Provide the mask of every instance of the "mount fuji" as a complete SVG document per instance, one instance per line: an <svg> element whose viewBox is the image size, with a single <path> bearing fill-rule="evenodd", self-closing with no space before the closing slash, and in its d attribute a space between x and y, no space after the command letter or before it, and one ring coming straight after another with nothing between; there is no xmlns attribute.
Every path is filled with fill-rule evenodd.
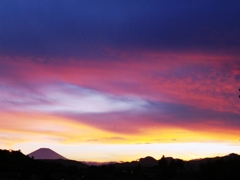
<svg viewBox="0 0 240 180"><path fill-rule="evenodd" d="M48 148L41 148L37 150L32 152L33 153L28 154L29 157L33 157L35 159L43 159L45 160L50 159L48 160L52 159L50 160L58 159L62 159L67 160L67 158L66 158L52 150Z"/></svg>

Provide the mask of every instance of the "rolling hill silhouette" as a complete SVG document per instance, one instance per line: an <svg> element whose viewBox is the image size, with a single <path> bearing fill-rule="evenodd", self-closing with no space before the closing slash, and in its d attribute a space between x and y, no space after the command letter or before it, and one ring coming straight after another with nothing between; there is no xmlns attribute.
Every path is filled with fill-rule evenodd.
<svg viewBox="0 0 240 180"><path fill-rule="evenodd" d="M159 179L166 180L190 180L194 179L199 180L213 179L224 180L228 179L235 180L239 180L240 174L240 156L237 154L230 154L226 156L198 159L187 161L162 156L162 159L157 160L149 156L130 162L125 162L113 164L97 166L87 166L87 165L77 161L59 159L37 160L23 154L20 150L16 151L12 150L0 150L0 180L5 179L17 179L21 180L26 179L67 179L71 180L80 179L85 180L106 179L131 180L135 179L144 180L155 180ZM46 148L42 148L36 151L39 152L55 152ZM60 156L56 152L57 158ZM42 158L46 158L45 154Z"/></svg>
<svg viewBox="0 0 240 180"><path fill-rule="evenodd" d="M67 160L67 158L66 158L54 151L48 148L41 148L27 155L30 157L33 157L34 159L51 160L58 159L62 159Z"/></svg>

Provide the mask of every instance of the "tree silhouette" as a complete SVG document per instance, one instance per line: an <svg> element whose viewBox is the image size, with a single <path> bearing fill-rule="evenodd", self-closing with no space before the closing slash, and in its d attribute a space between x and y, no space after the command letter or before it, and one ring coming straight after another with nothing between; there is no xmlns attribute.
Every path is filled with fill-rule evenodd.
<svg viewBox="0 0 240 180"><path fill-rule="evenodd" d="M161 170L166 170L168 165L167 159L166 161L164 154L161 159L158 161L158 165Z"/></svg>

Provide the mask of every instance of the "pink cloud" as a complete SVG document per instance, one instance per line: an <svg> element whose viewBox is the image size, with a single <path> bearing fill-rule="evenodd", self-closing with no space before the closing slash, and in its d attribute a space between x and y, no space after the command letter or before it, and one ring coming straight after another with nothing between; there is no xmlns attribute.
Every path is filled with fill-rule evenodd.
<svg viewBox="0 0 240 180"><path fill-rule="evenodd" d="M218 112L226 112L239 114L240 105L238 102L238 79L236 79L240 74L239 70L236 67L236 57L226 56L220 56L208 54L173 54L167 53L163 54L143 53L137 57L122 53L121 57L124 61L98 61L94 60L90 61L73 59L63 60L58 60L54 59L48 62L38 63L30 59L16 58L17 60L10 59L0 64L9 69L1 73L6 76L1 76L3 86L15 88L20 92L27 92L37 94L41 97L48 93L41 90L50 84L59 83L68 84L94 90L106 94L124 97L134 97L142 99L145 101L153 101L165 103L171 103L190 106L199 109L206 109ZM129 127L126 132L134 131L132 127L143 126L140 122L146 125L145 122L152 122L153 124L149 123L149 127L156 123L160 124L168 120L169 116L165 121L162 114L157 114L162 121L160 122L152 121L151 117L143 119L138 115L134 117L127 117L126 122L130 123ZM107 125L102 119L97 122L85 121L84 122L100 128L114 130L114 123ZM188 126L189 121L183 119L179 119L179 124L174 120L168 124L174 124ZM123 126L118 125L115 130L120 132L124 130ZM7 92L10 94L4 96L10 98L14 98L15 94L11 92ZM119 117L115 125L125 121ZM29 98L27 94L24 98ZM133 119L133 123L131 125L131 119Z"/></svg>

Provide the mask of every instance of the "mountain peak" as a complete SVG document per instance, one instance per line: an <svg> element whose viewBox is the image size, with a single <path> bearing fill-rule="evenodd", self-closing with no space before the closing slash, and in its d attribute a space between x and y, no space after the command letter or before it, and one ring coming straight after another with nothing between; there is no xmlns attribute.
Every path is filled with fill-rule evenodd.
<svg viewBox="0 0 240 180"><path fill-rule="evenodd" d="M39 148L38 150L31 152L33 153L28 154L29 157L34 157L36 159L66 159L64 160L68 159L66 158L54 151L48 148Z"/></svg>

